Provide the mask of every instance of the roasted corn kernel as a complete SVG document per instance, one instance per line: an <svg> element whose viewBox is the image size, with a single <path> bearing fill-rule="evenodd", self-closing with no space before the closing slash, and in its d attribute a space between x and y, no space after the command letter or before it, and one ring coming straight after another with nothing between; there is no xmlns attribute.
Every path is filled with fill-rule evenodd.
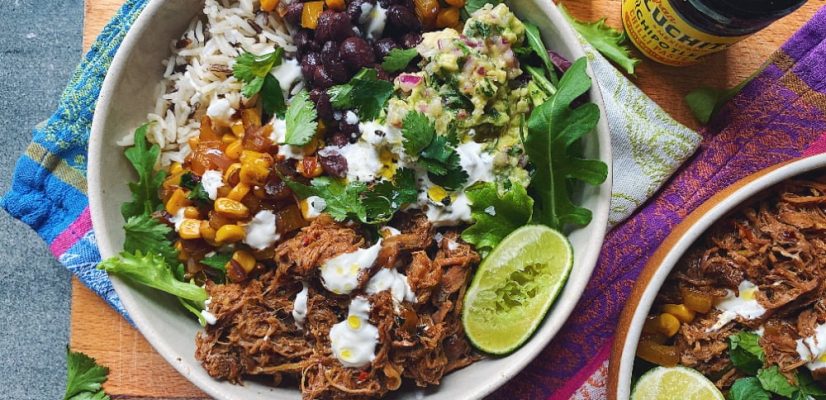
<svg viewBox="0 0 826 400"><path fill-rule="evenodd" d="M227 196L227 198L240 202L251 190L250 186L244 183L239 182L238 184L233 187Z"/></svg>
<svg viewBox="0 0 826 400"><path fill-rule="evenodd" d="M260 6L261 10L267 12L271 12L275 9L279 2L279 0L261 0L260 2Z"/></svg>
<svg viewBox="0 0 826 400"><path fill-rule="evenodd" d="M200 217L200 213L198 209L192 206L188 206L184 208L184 217L187 218L193 219L197 219Z"/></svg>
<svg viewBox="0 0 826 400"><path fill-rule="evenodd" d="M232 124L230 128L232 132L235 136L239 138L243 136L245 132L243 122L239 121L233 124Z"/></svg>
<svg viewBox="0 0 826 400"><path fill-rule="evenodd" d="M201 227L201 221L194 219L186 218L182 220L178 233L182 239L197 239L201 238L200 225Z"/></svg>
<svg viewBox="0 0 826 400"><path fill-rule="evenodd" d="M226 133L228 134L224 134L221 138L221 142L226 145L231 143L233 142L237 139L235 135L234 134Z"/></svg>
<svg viewBox="0 0 826 400"><path fill-rule="evenodd" d="M240 264L246 273L250 273L254 269L256 262L255 258L250 252L243 250L238 250L233 253L232 258L235 261Z"/></svg>
<svg viewBox="0 0 826 400"><path fill-rule="evenodd" d="M225 148L224 154L229 158L233 160L237 160L240 158L243 148L242 141L239 139L235 139L234 141L227 145L226 150Z"/></svg>
<svg viewBox="0 0 826 400"><path fill-rule="evenodd" d="M170 174L176 174L184 172L183 168L181 164L177 162L173 162L169 170Z"/></svg>
<svg viewBox="0 0 826 400"><path fill-rule="evenodd" d="M182 208L190 205L190 203L186 196L186 194L183 189L179 188L174 191L172 195L167 202L165 207L167 212L172 215L174 215Z"/></svg>
<svg viewBox="0 0 826 400"><path fill-rule="evenodd" d="M693 320L695 316L695 312L689 309L683 304L665 304L662 308L663 312L670 314L674 316L679 320L684 323L689 323Z"/></svg>
<svg viewBox="0 0 826 400"><path fill-rule="evenodd" d="M251 185L262 182L267 178L270 172L270 168L274 162L273 158L269 154L248 150L244 150L241 154L240 158L241 164L241 168L239 177L241 182Z"/></svg>
<svg viewBox="0 0 826 400"><path fill-rule="evenodd" d="M217 198L214 203L214 209L221 214L235 218L245 218L249 216L249 209L244 205L238 201L228 198Z"/></svg>
<svg viewBox="0 0 826 400"><path fill-rule="evenodd" d="M202 238L209 242L214 242L216 237L216 229L212 228L208 221L200 221L200 232Z"/></svg>
<svg viewBox="0 0 826 400"><path fill-rule="evenodd" d="M223 177L223 181L227 184L232 185L238 182L238 174L241 168L241 163L232 163L224 172Z"/></svg>
<svg viewBox="0 0 826 400"><path fill-rule="evenodd" d="M679 331L680 325L680 321L673 315L666 313L661 313L657 318L657 328L660 333L668 337L672 337Z"/></svg>
<svg viewBox="0 0 826 400"><path fill-rule="evenodd" d="M244 239L246 234L243 228L237 225L232 224L228 225L225 225L218 229L215 236L215 241L220 244L234 243L240 241Z"/></svg>
<svg viewBox="0 0 826 400"><path fill-rule="evenodd" d="M174 247L178 252L178 257L177 257L179 261L185 261L189 258L189 254L188 253L184 248L181 241L176 241L174 245Z"/></svg>

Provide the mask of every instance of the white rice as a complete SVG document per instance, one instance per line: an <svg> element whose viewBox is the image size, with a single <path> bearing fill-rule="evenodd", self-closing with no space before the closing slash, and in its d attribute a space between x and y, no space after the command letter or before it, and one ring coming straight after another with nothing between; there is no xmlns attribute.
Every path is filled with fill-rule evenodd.
<svg viewBox="0 0 826 400"><path fill-rule="evenodd" d="M183 162L190 151L187 140L199 134L200 120L213 100L220 98L226 98L233 109L239 110L244 102L241 93L242 83L236 80L230 72L235 58L246 50L257 55L269 53L280 47L289 53L296 50L286 26L276 13L257 12L259 5L257 0L206 0L203 14L192 21L181 39L188 45L179 49L176 40L170 44L172 55L164 63L165 67L164 78L157 87L157 100L154 111L148 114L147 119L150 124L148 140L162 147L161 165L166 166L173 162ZM134 140L131 133L117 143L123 146L131 146ZM260 33L255 30L251 21L261 29Z"/></svg>

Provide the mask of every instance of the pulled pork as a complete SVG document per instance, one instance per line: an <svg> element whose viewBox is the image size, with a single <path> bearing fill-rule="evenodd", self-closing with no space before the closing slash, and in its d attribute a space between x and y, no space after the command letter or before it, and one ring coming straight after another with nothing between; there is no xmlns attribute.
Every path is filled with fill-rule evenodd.
<svg viewBox="0 0 826 400"><path fill-rule="evenodd" d="M452 230L436 236L431 225L424 216L404 216L394 223L402 233L384 239L375 266L360 278L362 285L380 268L396 268L405 275L416 297L416 303L404 302L396 308L388 291L370 295L370 322L378 328L379 336L375 359L365 368L346 368L333 356L329 337L330 327L346 318L350 297L332 294L323 288L319 276L319 265L332 257L366 247L365 234L352 226L336 222L323 215L275 249L274 268L242 284L207 284L207 290L211 297L209 309L218 320L198 335L196 357L212 377L240 384L244 378L264 379L276 385L286 382L298 385L305 399L351 399L381 396L400 387L405 377L421 387L438 384L445 374L468 365L479 359L466 340L460 319L463 298L473 270L480 260L479 255ZM292 316L294 299L303 286L302 281L308 286L307 316L302 329L297 326Z"/></svg>
<svg viewBox="0 0 826 400"><path fill-rule="evenodd" d="M742 373L735 368L729 358L728 337L738 332L762 329L760 345L765 352L765 366L776 365L792 382L796 368L804 365L796 349L796 340L812 336L817 326L826 323L826 212L826 176L809 179L789 181L770 190L749 206L715 225L687 254L668 279L658 297L657 304L682 303L681 290L706 293L718 299L726 295L727 289L736 292L741 281L749 280L759 287L755 298L766 310L763 316L754 320L745 320L740 317L717 330L708 329L718 321L719 312L713 308L708 314L699 314L689 323L683 323L673 340L680 357L680 364L694 368L717 382L720 388L728 388ZM826 371L814 371L816 379Z"/></svg>

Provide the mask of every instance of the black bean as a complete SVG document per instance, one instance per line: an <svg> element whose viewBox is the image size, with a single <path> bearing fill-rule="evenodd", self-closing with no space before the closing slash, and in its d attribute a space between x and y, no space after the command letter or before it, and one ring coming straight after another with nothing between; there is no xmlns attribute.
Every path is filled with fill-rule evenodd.
<svg viewBox="0 0 826 400"><path fill-rule="evenodd" d="M422 40L422 34L415 32L411 32L402 36L401 43L404 48L412 48L417 46Z"/></svg>
<svg viewBox="0 0 826 400"><path fill-rule="evenodd" d="M335 40L341 40L354 34L352 25L350 21L350 17L344 12L338 12L331 10L325 10L318 18L315 34L315 39L318 44L322 44L328 41Z"/></svg>
<svg viewBox="0 0 826 400"><path fill-rule="evenodd" d="M304 54L311 51L320 51L320 46L314 42L314 35L312 30L306 29L301 29L293 35L293 41L301 53Z"/></svg>
<svg viewBox="0 0 826 400"><path fill-rule="evenodd" d="M303 76L307 79L312 79L314 72L316 66L321 65L321 55L317 52L310 52L305 54L301 61L301 67Z"/></svg>
<svg viewBox="0 0 826 400"><path fill-rule="evenodd" d="M303 3L295 1L291 3L287 6L286 11L284 15L284 20L288 23L297 26L300 24L302 12L303 12Z"/></svg>
<svg viewBox="0 0 826 400"><path fill-rule="evenodd" d="M333 79L323 65L315 67L313 74L313 84L318 87L326 89L333 85L334 83Z"/></svg>
<svg viewBox="0 0 826 400"><path fill-rule="evenodd" d="M354 0L349 3L347 7L346 12L350 18L352 24L359 24L362 17L363 8L362 8L364 4L371 4L365 7L373 8L375 4L375 0Z"/></svg>
<svg viewBox="0 0 826 400"><path fill-rule="evenodd" d="M324 68L335 84L340 84L345 83L349 81L352 75L343 61L339 61L334 63L328 63Z"/></svg>
<svg viewBox="0 0 826 400"><path fill-rule="evenodd" d="M342 61L338 43L334 41L327 41L322 47L321 53L322 63L326 66L339 63Z"/></svg>
<svg viewBox="0 0 826 400"><path fill-rule="evenodd" d="M399 46L394 39L387 37L389 38L383 38L379 40L374 43L374 51L375 55L378 59L382 60L394 49L399 48Z"/></svg>
<svg viewBox="0 0 826 400"><path fill-rule="evenodd" d="M388 9L387 14L388 21L390 25L396 33L401 34L412 31L417 31L421 29L421 24L415 13L410 9L400 5L393 5Z"/></svg>
<svg viewBox="0 0 826 400"><path fill-rule="evenodd" d="M346 112L345 115L339 122L339 131L349 137L359 137L359 126L357 121L355 124L348 123L346 120Z"/></svg>
<svg viewBox="0 0 826 400"><path fill-rule="evenodd" d="M329 96L325 90L318 88L316 88L310 91L310 97L312 101L316 104L316 108L318 116L323 120L329 121L333 119L333 112L332 107Z"/></svg>
<svg viewBox="0 0 826 400"><path fill-rule="evenodd" d="M351 37L346 39L341 43L340 50L341 57L346 64L353 70L357 70L362 68L375 62L375 56L372 48L365 40L359 37Z"/></svg>
<svg viewBox="0 0 826 400"><path fill-rule="evenodd" d="M327 139L326 140L328 144L333 145L339 147L343 147L349 143L349 135L341 132L337 131L327 135Z"/></svg>
<svg viewBox="0 0 826 400"><path fill-rule="evenodd" d="M348 166L346 158L334 151L330 151L323 155L319 155L319 161L324 172L328 175L339 178L344 178L346 175L348 170Z"/></svg>

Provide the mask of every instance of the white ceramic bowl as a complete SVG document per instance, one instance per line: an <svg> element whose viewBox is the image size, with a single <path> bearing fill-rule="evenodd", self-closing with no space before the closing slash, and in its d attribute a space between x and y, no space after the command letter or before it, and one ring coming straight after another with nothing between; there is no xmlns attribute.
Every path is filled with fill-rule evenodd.
<svg viewBox="0 0 826 400"><path fill-rule="evenodd" d="M117 254L122 249L123 235L119 206L130 197L127 185L134 177L116 141L143 123L148 112L153 108L155 89L163 74L162 61L169 56L169 43L185 31L190 20L202 10L201 2L192 0L152 0L135 22L120 48L105 80L93 121L89 152L89 193L93 224L100 251L104 258ZM446 376L439 387L423 392L429 399L465 399L480 398L496 389L516 374L541 351L554 336L572 311L592 273L606 229L610 197L611 182L610 178L598 187L581 188L576 194L578 202L594 212L593 221L585 228L572 232L570 239L575 249L575 266L566 287L547 318L528 343L508 357L485 360ZM207 393L219 399L300 399L299 391L294 388L273 388L250 382L240 386L211 379L194 358L194 337L200 326L188 316L172 298L152 290L133 286L113 277L114 286L128 312L139 330L161 355L182 374ZM520 0L510 2L517 14L539 26L549 47L572 60L584 56L579 43L559 12L548 0ZM584 142L586 155L611 164L609 132L603 117L595 134L588 135ZM602 108L602 97L595 84L590 93L591 99ZM415 398L414 392L393 394L394 398Z"/></svg>
<svg viewBox="0 0 826 400"><path fill-rule="evenodd" d="M765 169L747 177L714 196L686 218L684 222L677 226L657 251L639 277L621 317L616 336L609 369L609 400L625 400L630 398L632 373L636 350L645 320L659 290L674 267L688 249L716 222L759 193L781 182L805 173L820 169L826 168L826 153Z"/></svg>

